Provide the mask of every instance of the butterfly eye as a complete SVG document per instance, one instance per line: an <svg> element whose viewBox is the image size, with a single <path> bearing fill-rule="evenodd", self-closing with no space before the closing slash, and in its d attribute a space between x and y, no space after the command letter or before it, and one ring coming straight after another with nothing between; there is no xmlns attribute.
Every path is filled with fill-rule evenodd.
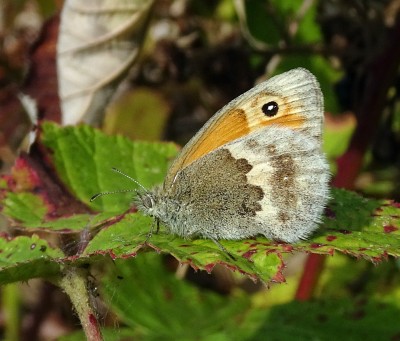
<svg viewBox="0 0 400 341"><path fill-rule="evenodd" d="M269 117L273 117L274 116L278 113L279 107L277 103L273 101L267 103L262 106L262 110L265 115Z"/></svg>

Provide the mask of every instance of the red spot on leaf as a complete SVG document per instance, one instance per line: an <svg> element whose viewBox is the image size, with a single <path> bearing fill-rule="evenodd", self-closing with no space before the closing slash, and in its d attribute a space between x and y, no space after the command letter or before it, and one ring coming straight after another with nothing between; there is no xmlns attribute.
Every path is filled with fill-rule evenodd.
<svg viewBox="0 0 400 341"><path fill-rule="evenodd" d="M326 239L329 243L330 242L337 239L337 237L333 235L330 235L326 237Z"/></svg>
<svg viewBox="0 0 400 341"><path fill-rule="evenodd" d="M384 232L386 233L390 233L398 230L398 228L394 226L390 225L386 225L382 228L384 228Z"/></svg>
<svg viewBox="0 0 400 341"><path fill-rule="evenodd" d="M234 266L228 263L224 263L224 266L233 271L240 270L237 266ZM240 271L244 274L245 274L247 273Z"/></svg>
<svg viewBox="0 0 400 341"><path fill-rule="evenodd" d="M391 205L396 208L400 208L400 203L394 202L393 201Z"/></svg>
<svg viewBox="0 0 400 341"><path fill-rule="evenodd" d="M371 261L372 263L376 265L376 264L381 262L382 260L382 258L378 256L374 257L371 259Z"/></svg>
<svg viewBox="0 0 400 341"><path fill-rule="evenodd" d="M317 249L315 248L319 248L326 245L324 244L317 243L313 243L309 246L312 248Z"/></svg>
<svg viewBox="0 0 400 341"><path fill-rule="evenodd" d="M274 277L273 275L271 280L274 282L281 283L286 281L284 276L282 272L285 266L284 261L283 263L282 255L278 253L277 255L280 259L281 260L281 264L278 266L278 270Z"/></svg>
<svg viewBox="0 0 400 341"><path fill-rule="evenodd" d="M209 273L211 273L215 265L215 263L211 263L206 265L205 265L204 269Z"/></svg>
<svg viewBox="0 0 400 341"><path fill-rule="evenodd" d="M257 250L256 249L253 249L249 250L242 255L244 258L249 259L250 259L253 254L257 252Z"/></svg>
<svg viewBox="0 0 400 341"><path fill-rule="evenodd" d="M277 249L276 248L272 248L268 250L267 249L266 254L276 253L277 251Z"/></svg>
<svg viewBox="0 0 400 341"><path fill-rule="evenodd" d="M33 167L32 168L28 159L23 157L19 157L15 162L15 164L12 170L12 174L14 182L14 187L11 183L10 189L14 191L20 191L27 190L38 191L38 187L40 187L42 181L37 171Z"/></svg>
<svg viewBox="0 0 400 341"><path fill-rule="evenodd" d="M368 250L368 248L366 248L362 247L364 248L359 248L358 251L360 251L360 252Z"/></svg>
<svg viewBox="0 0 400 341"><path fill-rule="evenodd" d="M117 258L117 257L113 251L111 250L109 250L108 253L113 260Z"/></svg>
<svg viewBox="0 0 400 341"><path fill-rule="evenodd" d="M293 246L289 244L283 244L281 245L282 251L287 252L292 252L293 250Z"/></svg>
<svg viewBox="0 0 400 341"><path fill-rule="evenodd" d="M284 276L281 271L278 271L275 275L271 280L274 282L281 283L286 281Z"/></svg>
<svg viewBox="0 0 400 341"><path fill-rule="evenodd" d="M250 241L245 241L244 244L257 245L258 243L256 242L254 236L253 238L249 238Z"/></svg>
<svg viewBox="0 0 400 341"><path fill-rule="evenodd" d="M46 219L50 220L61 217L67 217L79 213L88 213L92 211L81 202L72 196L61 181L57 177L54 173L52 165L49 159L49 155L43 145L39 141L32 145L29 155L23 152L16 161L11 173L16 184L9 189L15 192L31 191L35 194L40 196L47 209Z"/></svg>
<svg viewBox="0 0 400 341"><path fill-rule="evenodd" d="M381 254L383 255L373 257L372 260L373 263L375 264L380 262L384 259L388 259L388 256L387 251L385 251Z"/></svg>
<svg viewBox="0 0 400 341"><path fill-rule="evenodd" d="M196 264L194 264L192 259L191 258L187 258L187 261L183 262L181 262L179 263L185 264L185 263L189 264L192 269L196 272L200 269Z"/></svg>
<svg viewBox="0 0 400 341"><path fill-rule="evenodd" d="M380 217L382 215L383 209L382 207L377 207L379 208L376 208L374 212L370 215L373 217ZM384 204L383 206L385 206Z"/></svg>
<svg viewBox="0 0 400 341"><path fill-rule="evenodd" d="M125 259L129 259L130 258L135 257L137 256L137 252L131 252L133 253L126 254L121 257L121 258Z"/></svg>

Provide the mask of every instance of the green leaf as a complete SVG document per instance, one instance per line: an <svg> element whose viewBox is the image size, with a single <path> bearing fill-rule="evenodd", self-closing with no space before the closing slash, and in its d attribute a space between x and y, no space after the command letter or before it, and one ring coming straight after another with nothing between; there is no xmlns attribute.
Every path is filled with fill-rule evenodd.
<svg viewBox="0 0 400 341"><path fill-rule="evenodd" d="M269 45L277 45L283 41L290 42L297 42L306 43L319 42L321 38L320 30L315 20L317 8L316 2L310 6L299 20L298 13L301 12L300 8L304 5L303 2L295 2L288 0L276 0L272 1L256 0L249 0L247 1L240 1L240 6L237 5L238 14L246 24L248 31L252 37ZM289 35L289 27L292 22L296 22L298 28L293 37ZM242 14L242 7L244 11Z"/></svg>
<svg viewBox="0 0 400 341"><path fill-rule="evenodd" d="M134 259L118 260L113 265L110 272L103 280L103 295L108 303L119 316L121 320L133 329L144 331L150 338L169 339L201 339L236 326L235 316L242 315L250 305L250 301L247 296L222 296L215 293L198 288L185 281L179 280L171 273L166 270L161 258L154 254L147 254Z"/></svg>
<svg viewBox="0 0 400 341"><path fill-rule="evenodd" d="M40 196L30 193L25 192L21 193L15 193L9 192L3 202L3 214L18 222L18 225L23 224L24 228L36 229L62 230L64 233L68 231L70 232L79 231L86 227L91 229L117 214L114 212L104 212L96 215L84 214L74 214L68 217L62 217L56 220L51 220L46 216L49 212L49 208Z"/></svg>
<svg viewBox="0 0 400 341"><path fill-rule="evenodd" d="M215 338L219 340L244 339L259 340L268 335L270 339L285 340L308 340L312 339L330 340L332 335L345 339L358 340L392 339L398 332L396 320L399 313L399 305L386 300L360 297L353 300L344 299L322 300L311 302L294 302L270 306L265 306L261 309L249 304L245 298L235 295L228 297L218 296L211 292L200 290L174 278L161 263L160 258L151 253L134 259L116 261L110 273L102 282L104 286L103 295L112 309L116 311L122 321L136 332L141 332L146 339L194 339L207 340Z"/></svg>
<svg viewBox="0 0 400 341"><path fill-rule="evenodd" d="M23 193L15 193L9 192L4 200L3 199L2 205L4 206L3 211L5 215L21 222L27 227L32 226L36 226L39 224L41 224L44 219L47 212L47 208L45 204L41 198L34 194L25 192Z"/></svg>
<svg viewBox="0 0 400 341"><path fill-rule="evenodd" d="M11 239L4 237L0 237L0 285L20 281L25 281L32 278L41 277L47 278L57 275L60 269L60 264L57 262L65 256L59 249L54 249L44 240L35 235L31 237L22 236Z"/></svg>
<svg viewBox="0 0 400 341"><path fill-rule="evenodd" d="M32 229L42 228L74 232L95 226L111 217L128 209L131 205L131 199L128 200L126 194L104 196L93 202L89 200L97 192L110 190L129 190L137 188L136 184L121 175L111 171L112 167L129 170L129 175L141 182L143 186L149 187L162 181L170 160L177 152L174 144L158 144L143 142L134 142L120 136L110 137L87 126L61 128L55 124L44 123L39 142L33 147L30 155L22 155L16 164L11 175L3 179L1 208L4 215L14 220L17 225ZM105 210L110 213L94 215L92 209ZM132 198L134 194L130 193L128 197ZM59 183L57 177L61 180L62 184Z"/></svg>
<svg viewBox="0 0 400 341"><path fill-rule="evenodd" d="M387 200L374 200L362 198L354 193L343 190L334 189L334 199L331 203L325 220L322 228L317 231L313 238L309 241L300 243L295 246L301 249L303 245L305 250L316 253L331 253L336 250L359 257L360 256L375 262L385 259L388 255L400 257L400 204Z"/></svg>
<svg viewBox="0 0 400 341"><path fill-rule="evenodd" d="M229 254L209 239L186 240L166 233L162 226L159 234L154 234L148 239L148 234L155 222L139 213L131 205L131 196L113 195L100 198L100 202L90 203L87 199L96 192L113 189L135 188L135 184L117 174L108 172L109 167L114 166L129 170L128 174L148 187L161 182L176 148L173 144L131 142L127 138L107 136L87 126L61 128L53 124L44 124L40 143L33 150L45 151L40 163L35 152L16 163L20 165L3 190L3 213L14 220L21 227L57 231L61 233L83 232L75 242L81 245L79 254L65 259L72 263L97 262L102 255L109 255L114 259L132 257L143 251L149 251L149 247L158 251L171 254L181 262L190 264L193 268L211 271L217 263L255 279L259 278L266 282L272 281L283 282L284 255L296 251L329 254L338 251L377 262L390 255L400 257L400 205L390 201L366 199L348 191L332 190L332 199L320 228L306 241L292 245L271 241L261 237L237 241L219 241ZM87 205L105 212L95 213L67 192L66 187ZM56 170L55 174L45 174L43 168ZM52 182L58 177L62 180L62 185ZM115 185L116 181L124 181L125 185ZM47 167L40 168L44 161L48 163Z"/></svg>
<svg viewBox="0 0 400 341"><path fill-rule="evenodd" d="M275 11L265 1L255 0L249 1L239 1L243 4L239 7L237 7L238 15L240 17L247 27L246 28L253 38L268 44L278 44L282 38L282 34L286 25L285 18L279 13L272 13ZM241 12L243 8L244 12Z"/></svg>
<svg viewBox="0 0 400 341"><path fill-rule="evenodd" d="M280 281L285 280L280 270L283 266L282 258L284 254L299 251L324 254L332 254L336 250L359 257L363 257L374 262L378 262L389 255L400 257L400 207L394 202L365 199L351 192L336 189L332 191L333 197L322 226L309 240L292 245L284 243L272 242L263 237L238 241L221 241L221 244L235 257L234 261L211 241L201 239L186 241L178 237L161 232L157 235L153 235L146 243L146 239L152 223L151 219L137 214L129 214L113 225L101 231L89 244L85 251L86 254L107 253L114 258L124 257L137 254L146 244L159 251L170 253L182 262L188 263L195 268L211 270L215 264L220 263L249 276L253 278L260 278L267 282L271 280Z"/></svg>
<svg viewBox="0 0 400 341"><path fill-rule="evenodd" d="M265 311L254 311L252 318L247 322L252 325L259 323L259 327L252 340L262 340L267 334L270 339L283 340L335 340L339 339L348 340L391 340L396 338L399 332L398 325L399 308L393 304L378 301L363 299L337 299L332 300L309 302L292 302L287 304L276 306Z"/></svg>
<svg viewBox="0 0 400 341"><path fill-rule="evenodd" d="M235 261L212 241L203 239L185 240L176 236L162 232L155 234L147 241L147 236L153 223L151 218L145 217L140 214L127 214L119 221L98 233L85 249L84 255L108 254L113 258L124 258L128 256L134 256L147 245L158 251L169 253L182 262L190 264L194 269L204 269L210 272L216 264L221 264L247 275L255 279L260 278L267 282L273 279L277 281L284 280L280 272L284 265L280 254L272 253L267 255L266 250L262 250L255 256L256 250L254 246L255 240L233 241L221 241L221 244L235 257ZM268 242L264 237L263 242Z"/></svg>
<svg viewBox="0 0 400 341"><path fill-rule="evenodd" d="M121 170L141 183L146 188L162 182L168 166L168 162L176 155L176 148L174 144L158 144L147 142L134 142L122 136L108 136L87 126L71 127L62 128L54 124L46 123L43 127L42 143L52 151L52 161L61 179L78 199L93 208L99 210L117 211L121 212L129 208L131 203L127 200L122 200L120 196L105 196L93 202L89 201L92 196L101 191L138 188L137 186L126 178L111 171L114 166Z"/></svg>

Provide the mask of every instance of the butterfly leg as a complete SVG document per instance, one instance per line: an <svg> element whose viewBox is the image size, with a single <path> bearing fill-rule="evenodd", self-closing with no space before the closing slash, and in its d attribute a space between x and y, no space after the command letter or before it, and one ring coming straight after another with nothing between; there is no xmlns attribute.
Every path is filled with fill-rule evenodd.
<svg viewBox="0 0 400 341"><path fill-rule="evenodd" d="M217 239L211 238L210 238L218 247L220 250L226 254L227 254L228 257L232 259L230 260L236 261L236 258L221 244Z"/></svg>
<svg viewBox="0 0 400 341"><path fill-rule="evenodd" d="M158 233L160 229L160 223L159 219L156 219L156 221L153 221L151 225L150 230L147 234L147 236L145 242L145 243L149 243L148 242L152 236L154 231L154 229L155 223L157 227L156 228L155 234L159 234Z"/></svg>

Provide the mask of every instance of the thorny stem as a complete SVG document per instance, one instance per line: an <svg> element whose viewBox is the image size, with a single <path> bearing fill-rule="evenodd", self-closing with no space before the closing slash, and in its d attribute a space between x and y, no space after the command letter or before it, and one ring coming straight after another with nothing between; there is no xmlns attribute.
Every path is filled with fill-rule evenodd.
<svg viewBox="0 0 400 341"><path fill-rule="evenodd" d="M73 267L65 269L63 276L57 283L66 293L69 297L77 313L87 340L92 341L102 341L104 337L102 337L98 320L95 312L91 304L87 287L88 273L86 270Z"/></svg>
<svg viewBox="0 0 400 341"><path fill-rule="evenodd" d="M309 254L306 260L302 276L299 283L295 296L296 300L301 301L305 301L309 300L312 296L318 283L321 274L324 268L326 257L325 255L313 254Z"/></svg>

